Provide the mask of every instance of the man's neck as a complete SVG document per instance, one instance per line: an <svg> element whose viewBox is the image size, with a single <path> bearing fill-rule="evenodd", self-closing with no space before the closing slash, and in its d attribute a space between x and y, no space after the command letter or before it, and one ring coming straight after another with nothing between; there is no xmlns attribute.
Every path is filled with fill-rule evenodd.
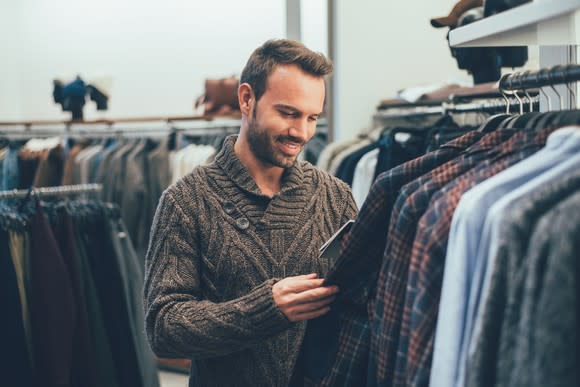
<svg viewBox="0 0 580 387"><path fill-rule="evenodd" d="M261 192L266 196L271 197L278 193L281 189L281 182L284 171L283 168L275 166L267 166L257 159L251 151L243 138L239 136L234 146L234 151L241 162L246 168L256 183Z"/></svg>

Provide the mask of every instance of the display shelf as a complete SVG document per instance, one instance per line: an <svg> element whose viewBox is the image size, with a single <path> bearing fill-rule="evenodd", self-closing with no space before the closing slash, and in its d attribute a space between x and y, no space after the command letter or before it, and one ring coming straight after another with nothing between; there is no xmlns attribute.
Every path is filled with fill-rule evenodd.
<svg viewBox="0 0 580 387"><path fill-rule="evenodd" d="M580 44L580 0L537 0L453 30L449 32L449 42L452 47L502 46L528 46L532 45L549 46L554 45L559 46Z"/></svg>

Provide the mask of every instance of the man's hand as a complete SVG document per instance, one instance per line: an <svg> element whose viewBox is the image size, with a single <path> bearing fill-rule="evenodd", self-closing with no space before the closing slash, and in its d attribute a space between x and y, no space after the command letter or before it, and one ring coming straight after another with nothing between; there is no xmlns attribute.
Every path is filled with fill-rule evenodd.
<svg viewBox="0 0 580 387"><path fill-rule="evenodd" d="M337 286L331 286L325 287L321 286L324 280L317 278L317 274L311 274L285 278L274 284L272 289L274 301L283 314L292 322L307 320L319 317L327 313L330 309L329 304L334 301L339 290Z"/></svg>

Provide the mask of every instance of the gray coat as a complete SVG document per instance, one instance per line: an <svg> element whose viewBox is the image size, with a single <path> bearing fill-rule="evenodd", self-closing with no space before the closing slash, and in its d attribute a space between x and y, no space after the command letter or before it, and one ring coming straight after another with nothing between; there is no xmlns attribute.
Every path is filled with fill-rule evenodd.
<svg viewBox="0 0 580 387"><path fill-rule="evenodd" d="M479 336L473 337L475 341L468 357L467 386L491 386L505 381L514 366L514 358L512 351L520 334L518 325L522 306L522 299L529 261L527 257L535 226L539 219L557 204L580 188L580 170L572 174L561 177L537 191L531 193L520 201L517 206L511 207L505 217L506 221L502 226L500 244L495 259L488 293L482 306L481 329Z"/></svg>

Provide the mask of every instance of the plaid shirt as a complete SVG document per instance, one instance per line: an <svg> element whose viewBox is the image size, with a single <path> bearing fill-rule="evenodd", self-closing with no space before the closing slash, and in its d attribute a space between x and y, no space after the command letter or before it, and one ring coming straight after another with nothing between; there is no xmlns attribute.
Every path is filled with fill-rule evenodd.
<svg viewBox="0 0 580 387"><path fill-rule="evenodd" d="M320 356L307 366L323 377L315 377L306 370L307 385L320 386L359 386L364 385L368 364L370 330L367 309L367 301L374 288L386 241L386 235L392 207L401 187L410 181L455 157L482 137L482 133L470 132L457 139L442 146L437 150L426 155L408 162L381 174L374 183L351 229L341 244L341 255L326 276L326 284L337 284L341 290L338 301L340 310L339 332L334 335L338 340L337 351L327 354L326 358ZM307 328L307 337L318 337L320 330L326 328L310 322Z"/></svg>
<svg viewBox="0 0 580 387"><path fill-rule="evenodd" d="M453 181L435 194L427 211L420 220L413 246L407 288L402 327L400 334L395 373L396 384L410 386L428 386L433 349L436 321L442 283L447 243L452 217L459 200L464 193L478 184L533 154L544 146L548 136L554 129L550 128L535 132L521 132L515 135L506 143L499 146L499 154L480 163L474 168Z"/></svg>
<svg viewBox="0 0 580 387"><path fill-rule="evenodd" d="M501 129L485 135L479 142L465 151L458 157L446 163L403 187L392 212L388 235L388 240L378 280L375 302L368 304L371 315L371 344L369 360L369 385L390 385L393 379L407 283L411 251L419 219L427 209L431 196L437 191L458 176L469 170L481 161L494 156L497 152L497 146L509 139L516 131L511 129Z"/></svg>

